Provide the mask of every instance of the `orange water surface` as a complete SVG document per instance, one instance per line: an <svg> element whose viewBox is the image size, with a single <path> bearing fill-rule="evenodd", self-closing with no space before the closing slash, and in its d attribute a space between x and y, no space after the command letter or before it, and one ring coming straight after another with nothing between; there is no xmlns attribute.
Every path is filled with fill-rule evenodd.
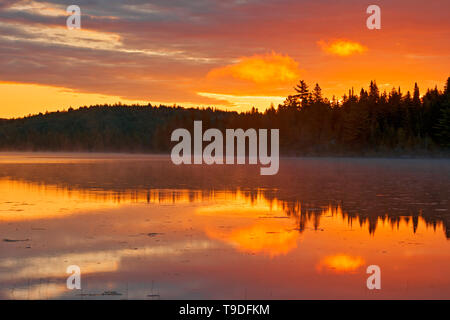
<svg viewBox="0 0 450 320"><path fill-rule="evenodd" d="M23 154L0 154L0 298L5 299L394 299L450 299L449 185L450 163L446 160L338 159L282 159L278 177L260 177L257 168L244 166L180 167L172 165L168 157L158 156L77 154ZM82 290L68 290L66 268L76 264L81 268ZM381 270L381 290L368 290L366 268L377 264Z"/></svg>

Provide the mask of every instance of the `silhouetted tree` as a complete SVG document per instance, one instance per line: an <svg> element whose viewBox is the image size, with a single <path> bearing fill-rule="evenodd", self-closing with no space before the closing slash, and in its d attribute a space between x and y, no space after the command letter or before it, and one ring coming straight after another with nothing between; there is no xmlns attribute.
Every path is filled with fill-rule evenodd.
<svg viewBox="0 0 450 320"><path fill-rule="evenodd" d="M322 91L318 83L316 83L316 84L313 91L312 96L313 94L313 102L317 103L321 103L323 100L322 95Z"/></svg>
<svg viewBox="0 0 450 320"><path fill-rule="evenodd" d="M297 98L300 100L302 108L308 104L308 100L309 96L310 96L308 87L305 81L304 80L300 80L296 87L294 88L297 93L298 94L293 96Z"/></svg>
<svg viewBox="0 0 450 320"><path fill-rule="evenodd" d="M435 88L427 90L422 99L416 82L413 94L407 92L404 96L400 89L394 88L388 93L380 93L375 81L371 81L368 91L362 88L358 96L352 88L339 102L335 97L330 101L324 97L318 83L310 93L305 81L301 80L295 88L295 94L288 96L284 103L275 108L272 104L263 114L253 107L249 112L240 113L225 111L209 108L204 109L160 106L117 105L99 105L35 115L16 119L0 119L0 150L100 151L139 152L168 153L173 145L170 140L171 132L178 128L186 128L192 132L194 120L202 120L204 129L217 128L224 132L226 128L280 128L280 151L285 154L297 155L312 154L353 154L435 152L448 152L450 148L450 110L449 77L442 92Z"/></svg>

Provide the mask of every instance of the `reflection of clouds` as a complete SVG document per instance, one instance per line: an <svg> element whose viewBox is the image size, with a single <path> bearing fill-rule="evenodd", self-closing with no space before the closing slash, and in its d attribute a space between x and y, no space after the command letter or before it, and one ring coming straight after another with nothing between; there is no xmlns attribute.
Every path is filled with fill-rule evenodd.
<svg viewBox="0 0 450 320"><path fill-rule="evenodd" d="M299 240L299 234L295 227L295 220L291 219L283 219L285 216L282 205L276 201L271 201L265 198L261 193L251 199L242 192L239 191L234 194L224 194L222 198L215 199L215 202L207 206L196 209L196 214L205 217L218 219L222 219L225 225L232 224L231 228L220 228L214 227L214 224L206 224L205 231L210 238L219 240L228 244L243 252L263 254L272 257L286 254L296 248Z"/></svg>
<svg viewBox="0 0 450 320"><path fill-rule="evenodd" d="M31 300L39 300L52 298L56 298L60 296L68 291L64 280L62 280L61 283L47 282L48 283L43 282L28 284L21 287L13 287L8 290L4 290L4 292L0 292L5 296L6 299Z"/></svg>
<svg viewBox="0 0 450 320"><path fill-rule="evenodd" d="M184 255L186 254L186 249L188 246L190 251L195 250L201 251L211 249L215 247L210 241L204 240L185 242L181 241L165 245L149 246L140 247L138 250L134 249L100 249L96 251L92 251L80 253L65 253L48 257L43 256L21 257L20 259L11 257L7 258L0 258L0 279L3 289L0 286L0 291L6 292L6 287L11 285L13 289L9 290L11 298L20 298L30 294L31 289L31 298L39 298L37 290L34 286L42 285L46 286L50 285L51 292L45 292L50 296L56 296L65 291L65 285L68 274L66 274L66 268L70 265L78 265L81 269L81 277L91 274L98 274L108 272L117 272L121 271L121 263L124 259L133 258L152 258L161 257L165 258ZM26 289L20 287L29 285L31 280L31 286ZM21 286L17 286L16 283L21 283ZM63 287L59 286L63 283ZM51 281L47 283L46 280Z"/></svg>
<svg viewBox="0 0 450 320"><path fill-rule="evenodd" d="M129 287L130 297L145 298L151 291L153 279L162 298L243 298L238 288L248 284L248 297L279 298L339 298L327 286L336 273L357 275L337 279L348 281L347 293L343 297L356 297L350 293L361 289L360 275L366 262L373 261L380 265L399 266L384 281L405 282L413 278L426 290L419 294L440 298L447 289L442 281L449 264L449 242L442 233L442 218L447 207L444 190L448 183L444 178L439 179L446 170L436 169L437 175L424 175L421 164L408 169L400 162L388 170L378 170L371 175L353 176L327 184L338 176L318 159L310 160L315 166L301 165L290 168L288 177L281 172L270 185L264 183L247 168L182 168L165 165L168 158L151 156L77 155L28 154L24 156L0 155L0 239L31 239L27 242L11 243L0 241L0 298L76 298L75 292L67 292L65 286L67 265L76 264L88 275L82 287L86 292L99 293L108 290L124 293ZM346 174L368 172L367 166L359 167L351 160L346 160ZM342 205L329 205L328 199L343 199ZM412 174L423 184L409 184ZM398 188L386 187L387 182L399 182ZM411 290L404 298L412 296L420 290ZM429 208L422 216L420 207ZM430 280L430 273L439 281ZM433 196L428 197L424 189Z"/></svg>
<svg viewBox="0 0 450 320"><path fill-rule="evenodd" d="M238 250L244 252L262 254L272 257L280 255L285 255L296 248L299 240L299 235L297 231L284 229L284 225L279 223L261 224L258 223L252 226L233 230L228 232L216 229L214 230L207 229L206 232L210 238L220 240L233 246Z"/></svg>
<svg viewBox="0 0 450 320"><path fill-rule="evenodd" d="M352 273L356 271L365 264L365 260L362 257L343 254L339 254L335 255L327 256L320 260L320 261L316 267L317 271L321 272L323 271L330 270L337 273Z"/></svg>
<svg viewBox="0 0 450 320"><path fill-rule="evenodd" d="M75 298L65 287L67 265L77 264L88 277L90 293L102 293L106 288L123 292L130 282L131 296L146 297L151 279L157 281L162 296L191 297L194 291L224 297L226 290L217 294L217 287L232 290L238 284L249 280L254 288L264 283L252 267L261 263L267 266L268 279L281 288L290 288L294 293L303 283L315 290L317 284L306 283L313 273L318 272L324 280L327 273L347 273L360 272L361 265L375 257L383 262L389 259L400 265L405 261L425 260L416 255L419 249L442 256L435 248L445 243L445 238L431 229L423 218L401 217L396 220L384 216L369 220L361 215L350 216L339 206L315 206L292 199L288 201L279 199L280 194L272 189L236 189L232 190L190 189L147 189L143 188L127 189L129 185L142 185L132 181L119 190L112 190L120 186L94 177L91 170L80 176L73 166L69 172L83 179L84 187L70 179L71 184L29 183L27 179L18 180L0 179L0 213L3 220L0 224L0 233L12 239L30 239L31 248L25 249L25 243L0 243L0 296L11 298ZM15 219L17 212L9 210L15 204L21 205L26 214L20 219ZM44 174L55 178L60 174L61 167ZM379 248L388 248L390 255L376 254ZM354 250L342 255L340 248L349 248L349 242ZM376 237L368 231L370 225L377 226ZM69 208L65 213L58 211L62 207ZM365 252L364 258L358 256L356 252ZM160 235L149 236L153 232ZM409 241L413 236L415 243Z"/></svg>
<svg viewBox="0 0 450 320"><path fill-rule="evenodd" d="M75 213L80 212L89 213L90 210L113 208L119 206L111 198L105 197L100 201L101 195L94 197L84 196L82 191L57 188L53 186L41 185L6 179L0 179L0 222L13 221L21 221L40 220L48 218L62 218Z"/></svg>

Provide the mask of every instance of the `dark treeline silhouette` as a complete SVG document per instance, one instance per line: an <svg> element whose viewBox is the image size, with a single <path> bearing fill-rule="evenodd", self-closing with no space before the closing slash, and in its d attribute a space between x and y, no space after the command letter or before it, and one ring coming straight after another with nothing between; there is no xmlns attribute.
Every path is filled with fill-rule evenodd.
<svg viewBox="0 0 450 320"><path fill-rule="evenodd" d="M357 95L352 88L339 102L333 97L331 101L323 97L318 83L311 90L302 79L295 88L295 94L288 96L284 103L275 108L273 105L263 113L254 108L249 112L241 113L208 109L159 106L99 105L35 115L22 118L0 120L0 150L131 152L141 152L164 153L169 152L174 143L170 141L171 132L178 128L192 129L194 120L202 120L204 129L213 128L224 130L228 128L280 128L280 151L286 155L340 155L407 154L447 154L450 149L450 78L448 78L444 90L428 89L422 98L417 83L413 92L404 94L400 88L381 93L373 80L367 90L363 89Z"/></svg>

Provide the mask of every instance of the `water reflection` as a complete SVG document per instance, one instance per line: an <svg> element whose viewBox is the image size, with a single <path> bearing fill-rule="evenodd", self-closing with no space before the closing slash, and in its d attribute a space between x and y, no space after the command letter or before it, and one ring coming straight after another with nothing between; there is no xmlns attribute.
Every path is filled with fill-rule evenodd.
<svg viewBox="0 0 450 320"><path fill-rule="evenodd" d="M350 272L354 272L362 267L366 263L362 257L356 256L356 257L344 254L339 254L335 255L329 256L324 257L318 264L317 269L320 273L324 270L331 270L334 272L341 273Z"/></svg>
<svg viewBox="0 0 450 320"><path fill-rule="evenodd" d="M121 204L133 203L164 204L209 203L215 201L215 205L203 207L197 210L197 214L205 216L236 218L248 217L253 218L261 213L266 215L258 218L274 219L292 218L295 223L292 227L301 233L309 227L319 231L321 216L338 216L350 225L357 224L362 228L367 226L368 233L374 234L379 223L387 223L398 230L403 221L408 226L410 222L415 234L420 220L427 227L431 227L435 230L442 229L444 233L448 235L448 228L443 220L438 217L430 217L424 216L421 210L409 216L393 216L388 213L370 217L359 214L351 214L343 210L341 204L334 205L330 204L321 208L302 206L301 201L286 201L277 199L273 190L258 189L254 190L224 190L220 191L208 190L172 190L168 189L152 190L129 190L111 191L100 189L77 189L5 179L0 179L1 204L0 202L0 221L4 222L11 221L28 220L48 218L61 218L65 215L71 215L75 211L82 211L89 214L88 209L113 208L117 207ZM247 233L257 233L270 234L270 225ZM36 202L41 202L36 210ZM39 201L44 197L46 201Z"/></svg>
<svg viewBox="0 0 450 320"><path fill-rule="evenodd" d="M436 162L431 166L423 162L389 164L382 161L350 161L349 166L339 160L287 160L278 178L266 181L258 175L252 176L251 168L233 167L228 169L209 167L205 169L172 167L165 157L107 158L80 159L66 156L63 161L51 157L51 162L37 156L35 162L27 158L22 162L19 155L9 162L2 158L0 170L0 298L44 299L49 298L93 299L208 298L418 298L422 297L449 298L450 278L445 272L450 266L447 202L449 165L445 162ZM383 272L383 290L375 296L365 288L365 268L371 264L381 265ZM65 286L67 265L80 265L83 275L81 292L68 291ZM405 187L413 175L416 182Z"/></svg>

